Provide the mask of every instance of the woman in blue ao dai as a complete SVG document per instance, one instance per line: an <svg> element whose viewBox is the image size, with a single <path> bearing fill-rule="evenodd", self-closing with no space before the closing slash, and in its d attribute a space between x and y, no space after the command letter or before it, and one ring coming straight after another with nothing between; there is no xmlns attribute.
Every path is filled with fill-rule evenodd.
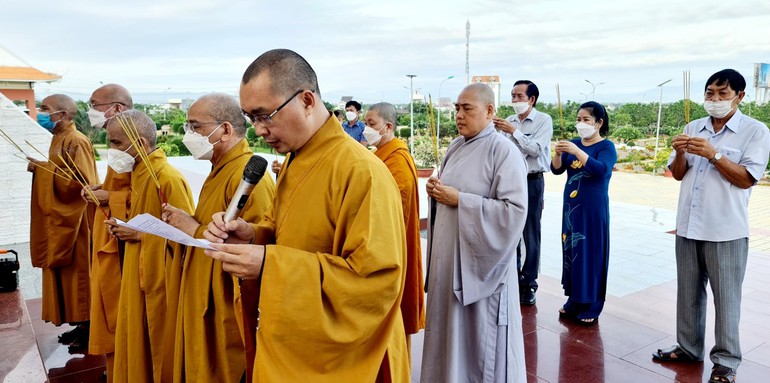
<svg viewBox="0 0 770 383"><path fill-rule="evenodd" d="M613 168L618 158L613 142L604 138L609 130L609 120L605 108L597 102L591 101L582 104L578 112L576 128L580 138L569 141L563 140L556 143L551 169L557 175L567 172L567 179L564 190L562 234L561 238L563 254L562 285L568 299L560 311L560 317L570 319L581 325L590 326L596 323L604 305L607 281L609 258L609 204L608 187Z"/></svg>

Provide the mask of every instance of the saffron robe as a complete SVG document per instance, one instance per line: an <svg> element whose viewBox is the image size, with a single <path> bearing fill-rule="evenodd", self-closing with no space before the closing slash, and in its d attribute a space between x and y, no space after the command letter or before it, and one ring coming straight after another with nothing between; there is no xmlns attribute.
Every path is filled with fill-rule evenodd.
<svg viewBox="0 0 770 383"><path fill-rule="evenodd" d="M109 192L108 204L96 209L93 225L93 252L91 262L91 276L90 283L91 289L89 354L106 354L107 376L108 382L113 382L115 339L120 290L122 245L118 239L109 234L108 228L104 221L112 217L126 221L129 207L131 173L118 174L108 166L102 189Z"/></svg>
<svg viewBox="0 0 770 383"><path fill-rule="evenodd" d="M407 146L404 142L398 139L393 139L382 147L377 149L374 153L379 159L383 161L395 180L400 192L406 232L407 253L406 278L401 307L405 331L407 335L416 333L425 326L424 293L420 228L418 183L416 166Z"/></svg>
<svg viewBox="0 0 770 383"><path fill-rule="evenodd" d="M42 320L56 324L84 322L89 320L89 262L91 255L91 227L93 219L93 211L81 197L82 186L74 179L68 181L50 173L54 172L63 176L70 173L66 165L76 172L80 172L85 179L78 177L84 183L93 184L98 182L93 147L89 139L77 130L74 123L62 124L55 128L48 155L49 162L42 164L48 170L36 169L33 176L31 200L30 251L33 266L42 268Z"/></svg>
<svg viewBox="0 0 770 383"><path fill-rule="evenodd" d="M409 364L400 306L405 276L406 249L403 217L398 189L384 164L361 145L345 134L336 118L331 116L302 148L287 159L279 176L274 203L262 222L257 225L255 243L266 245L259 302L260 314L253 374L253 382L375 382L382 365L384 381L409 382Z"/></svg>
<svg viewBox="0 0 770 383"><path fill-rule="evenodd" d="M236 278L222 270L222 263L205 255L202 248L188 247L185 253L177 318L174 375L174 381L238 383L245 372L244 343L241 333L240 289ZM226 210L242 179L244 168L253 154L246 141L242 140L220 158L203 184L194 218L201 224L193 236L201 239L214 213ZM271 176L264 176L252 191L241 213L241 217L248 222L259 222L272 202L275 192L275 183Z"/></svg>
<svg viewBox="0 0 770 383"><path fill-rule="evenodd" d="M458 207L449 207L431 199L428 243L427 314L422 363L421 382L526 382L526 371L518 292L515 250L522 233L527 211L527 168L520 150L507 138L495 133L494 125L490 124L472 139L459 137L449 146L440 173L441 183L459 190Z"/></svg>
<svg viewBox="0 0 770 383"><path fill-rule="evenodd" d="M117 328L115 339L115 382L171 382L173 372L174 330L175 318L169 319L167 312L175 313L178 296L178 281L181 275L181 254L173 254L173 247L163 238L143 233L139 242L125 242ZM161 185L162 193L168 203L192 215L193 209L192 193L186 181L178 170L169 165L163 151L159 149L149 154L149 160ZM160 218L162 213L162 202L157 188L144 161L136 165L131 174L131 204L128 219L145 212Z"/></svg>

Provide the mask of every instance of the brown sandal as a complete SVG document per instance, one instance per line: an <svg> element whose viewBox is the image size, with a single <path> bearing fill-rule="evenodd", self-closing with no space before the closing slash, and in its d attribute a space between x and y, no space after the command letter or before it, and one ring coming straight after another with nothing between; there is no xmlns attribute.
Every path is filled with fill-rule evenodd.
<svg viewBox="0 0 770 383"><path fill-rule="evenodd" d="M733 369L719 364L715 364L713 368L710 376L709 383L731 383L736 382L736 371Z"/></svg>

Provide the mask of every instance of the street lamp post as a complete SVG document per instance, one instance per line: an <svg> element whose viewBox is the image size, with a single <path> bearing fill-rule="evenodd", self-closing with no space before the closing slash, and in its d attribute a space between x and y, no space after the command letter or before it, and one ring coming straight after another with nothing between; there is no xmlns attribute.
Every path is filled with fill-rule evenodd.
<svg viewBox="0 0 770 383"><path fill-rule="evenodd" d="M601 82L597 84L595 84L587 79L584 80L592 86L592 88L591 97L593 101L595 98L595 89L599 86L605 83L603 82Z"/></svg>
<svg viewBox="0 0 770 383"><path fill-rule="evenodd" d="M657 156L659 147L659 132L661 124L662 108L662 102L663 86L669 82L673 80L670 79L656 86L660 88L659 110L658 113L656 132L656 136L654 156L654 161L657 160ZM653 169L653 175L655 175L657 169Z"/></svg>
<svg viewBox="0 0 770 383"><path fill-rule="evenodd" d="M413 120L414 116L413 111L413 100L414 96L413 91L413 78L417 76L412 74L413 75L405 75L410 78L410 154L413 154L414 138L414 127Z"/></svg>
<svg viewBox="0 0 770 383"><path fill-rule="evenodd" d="M441 111L440 106L441 108L441 88L444 82L453 78L455 77L452 75L445 79L440 82L440 84L438 94L438 119L436 133L436 137L437 145L440 146L440 140L439 142L440 134L440 127Z"/></svg>

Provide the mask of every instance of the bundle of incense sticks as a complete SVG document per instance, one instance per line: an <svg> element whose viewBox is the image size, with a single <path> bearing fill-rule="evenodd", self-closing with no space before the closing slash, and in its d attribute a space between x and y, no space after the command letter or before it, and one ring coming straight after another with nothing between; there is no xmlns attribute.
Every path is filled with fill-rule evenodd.
<svg viewBox="0 0 770 383"><path fill-rule="evenodd" d="M690 95L690 71L686 69L683 73L684 100L684 112L685 126L690 122L690 108L691 104Z"/></svg>
<svg viewBox="0 0 770 383"><path fill-rule="evenodd" d="M66 150L64 153L72 166L69 165L67 160L59 153L56 155L64 166L65 167L60 167L55 162L48 158L38 149L28 141L25 139L25 143L43 157L46 161L54 166L57 171L53 171L26 158L23 158L39 168L58 176L68 181L75 180L78 184L94 202L100 209L105 216L109 218L110 214L102 207L101 207L98 199L88 184L88 181L83 174L77 167L74 160Z"/></svg>
<svg viewBox="0 0 770 383"><path fill-rule="evenodd" d="M28 157L27 153L6 133L1 129L0 130L0 136L2 136L6 141L20 152L26 157Z"/></svg>
<svg viewBox="0 0 770 383"><path fill-rule="evenodd" d="M429 101L429 110L428 108L429 125L432 143L436 169L438 169L440 162L439 150L439 146L436 127L434 114L433 109L432 98L430 94L428 95Z"/></svg>
<svg viewBox="0 0 770 383"><path fill-rule="evenodd" d="M160 199L163 204L167 202L161 188L161 186L155 170L151 163L145 146L138 133L138 130L133 120L129 117L118 114L115 117L131 143L136 149L143 162L147 168L154 183L158 191Z"/></svg>
<svg viewBox="0 0 770 383"><path fill-rule="evenodd" d="M37 166L37 167L61 176L65 177L68 181L73 180L71 176L54 162L49 159L45 154L34 146L29 141L25 140L25 143L29 146L40 155L44 158L44 160L52 164L58 173L40 165L34 162L27 160L31 163Z"/></svg>
<svg viewBox="0 0 770 383"><path fill-rule="evenodd" d="M563 114L563 108L560 97L560 90L558 82L556 85L557 103L559 112L561 128L561 138L562 140L566 139L566 135L564 119Z"/></svg>

